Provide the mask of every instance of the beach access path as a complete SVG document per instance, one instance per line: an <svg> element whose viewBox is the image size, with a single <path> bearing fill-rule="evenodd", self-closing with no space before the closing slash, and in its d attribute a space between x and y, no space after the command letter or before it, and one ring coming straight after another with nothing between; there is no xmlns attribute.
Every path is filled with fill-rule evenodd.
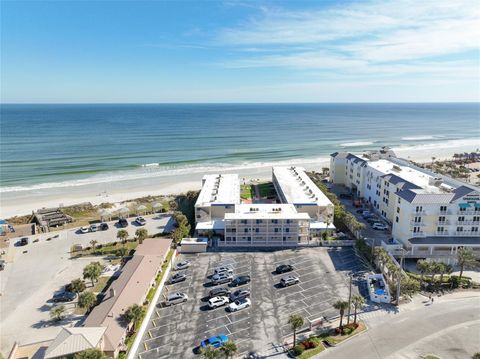
<svg viewBox="0 0 480 359"><path fill-rule="evenodd" d="M69 253L73 244L80 244L84 246L90 246L90 241L95 240L100 244L117 241L116 234L119 229L114 226L114 222L108 222L110 230L83 234L76 233L76 229L52 232L35 236L30 236L30 243L25 246L16 246L17 239L11 239L9 251L9 260L4 271L0 271L0 328L1 353L6 357L15 341L22 345L52 339L58 334L60 327L77 322L81 317L70 316L61 322L55 323L50 320L49 311L53 303L49 302L55 292L60 290L73 279L82 277L83 268L92 261L103 261L102 257L84 257L72 260ZM170 216L164 214L144 216L148 223L143 227L137 227L131 224L126 229L132 238L137 228L146 228L150 234L160 233L171 230L173 223ZM66 303L66 307L72 310L74 303ZM46 238L59 235L47 242ZM34 239L40 240L33 244ZM130 222L135 219L131 217Z"/></svg>

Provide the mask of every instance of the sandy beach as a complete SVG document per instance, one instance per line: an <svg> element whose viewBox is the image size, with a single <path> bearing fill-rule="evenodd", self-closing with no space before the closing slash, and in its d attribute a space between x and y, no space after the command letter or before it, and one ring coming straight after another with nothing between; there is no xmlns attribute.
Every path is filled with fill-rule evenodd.
<svg viewBox="0 0 480 359"><path fill-rule="evenodd" d="M139 178L66 187L58 187L1 193L1 203L0 218L7 218L18 215L30 214L34 210L45 207L65 206L85 202L96 204L105 202L116 203L150 195L169 195L182 193L191 190L199 190L201 186L201 178L208 173L238 173L241 179L248 181L252 179L271 179L271 164L249 168L248 165L235 167L230 169L167 175L144 176ZM393 148L399 157L421 162L431 161L432 156L439 160L451 158L454 153L475 151L480 145L477 141L449 141L447 145L441 147L437 144L431 144ZM328 167L329 159L324 157L311 160L296 160L289 163L282 161L279 165L300 165L309 170L321 171L322 167ZM342 149L332 149L333 152Z"/></svg>

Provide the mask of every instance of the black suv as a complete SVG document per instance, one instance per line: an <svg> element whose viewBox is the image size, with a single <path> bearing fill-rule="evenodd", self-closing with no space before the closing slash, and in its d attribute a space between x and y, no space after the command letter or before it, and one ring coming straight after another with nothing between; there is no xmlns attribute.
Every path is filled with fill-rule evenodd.
<svg viewBox="0 0 480 359"><path fill-rule="evenodd" d="M103 231L108 230L109 228L108 224L106 223L102 223L99 225L99 229Z"/></svg>
<svg viewBox="0 0 480 359"><path fill-rule="evenodd" d="M119 219L119 221L117 223L119 227L124 228L128 226L128 222L127 220L122 218L123 219Z"/></svg>
<svg viewBox="0 0 480 359"><path fill-rule="evenodd" d="M211 298L219 296L229 296L230 292L227 288L223 287L219 287L219 288L212 289L209 293L209 297Z"/></svg>
<svg viewBox="0 0 480 359"><path fill-rule="evenodd" d="M24 246L29 244L29 239L26 237L22 238L21 238L19 242L20 247L21 246Z"/></svg>
<svg viewBox="0 0 480 359"><path fill-rule="evenodd" d="M52 299L53 302L70 302L74 300L77 296L77 294L73 292L63 292L55 294L54 295Z"/></svg>
<svg viewBox="0 0 480 359"><path fill-rule="evenodd" d="M288 264L282 264L276 267L276 273L279 274L289 272L293 270L293 266L292 266Z"/></svg>
<svg viewBox="0 0 480 359"><path fill-rule="evenodd" d="M246 275L248 276L239 276L232 280L233 281L229 284L234 287L237 286L246 284L250 282L250 276Z"/></svg>

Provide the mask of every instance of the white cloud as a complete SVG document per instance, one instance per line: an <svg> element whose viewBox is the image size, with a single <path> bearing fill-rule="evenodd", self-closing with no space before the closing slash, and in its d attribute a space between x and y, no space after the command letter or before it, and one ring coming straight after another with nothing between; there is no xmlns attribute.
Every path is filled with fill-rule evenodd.
<svg viewBox="0 0 480 359"><path fill-rule="evenodd" d="M238 50L243 50L244 54L226 65L230 67L282 67L368 73L375 71L393 74L423 72L454 72L458 70L463 73L465 68L478 73L478 56L462 57L465 62L454 61L445 57L450 55L463 54L480 48L480 3L476 1L388 1L355 2L351 4L310 11L290 11L278 9L262 9L260 17L250 19L239 27L226 29L221 32L218 39L222 44L231 46Z"/></svg>

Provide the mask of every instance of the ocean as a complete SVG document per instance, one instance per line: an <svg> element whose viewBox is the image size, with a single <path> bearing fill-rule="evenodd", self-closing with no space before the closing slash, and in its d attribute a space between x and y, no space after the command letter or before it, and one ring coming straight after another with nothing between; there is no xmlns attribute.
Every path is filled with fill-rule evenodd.
<svg viewBox="0 0 480 359"><path fill-rule="evenodd" d="M1 106L0 143L0 189L2 193L40 190L57 187L64 188L94 184L219 170L238 170L280 164L299 164L327 159L330 153L340 150L361 151L386 145L396 148L413 148L417 146L433 146L439 148L464 141L478 141L480 133L480 105L476 103L453 104L128 104L28 105L5 104Z"/></svg>

